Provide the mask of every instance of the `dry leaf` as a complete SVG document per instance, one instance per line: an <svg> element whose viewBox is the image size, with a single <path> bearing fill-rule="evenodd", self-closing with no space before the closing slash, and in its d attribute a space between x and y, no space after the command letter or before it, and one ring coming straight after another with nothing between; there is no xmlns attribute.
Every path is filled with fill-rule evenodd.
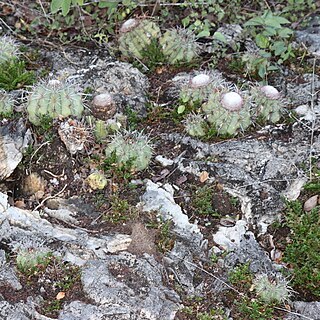
<svg viewBox="0 0 320 320"><path fill-rule="evenodd" d="M56 300L62 300L65 296L65 292L59 292L56 297Z"/></svg>
<svg viewBox="0 0 320 320"><path fill-rule="evenodd" d="M318 195L315 195L311 197L304 203L304 205L303 209L308 212L315 208L318 202Z"/></svg>
<svg viewBox="0 0 320 320"><path fill-rule="evenodd" d="M202 183L206 181L209 177L209 175L207 171L204 171L200 173L200 182Z"/></svg>

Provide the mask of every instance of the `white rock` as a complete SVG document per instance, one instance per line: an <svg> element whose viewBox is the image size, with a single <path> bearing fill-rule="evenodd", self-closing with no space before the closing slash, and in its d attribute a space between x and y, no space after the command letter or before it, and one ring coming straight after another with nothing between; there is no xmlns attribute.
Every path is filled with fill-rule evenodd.
<svg viewBox="0 0 320 320"><path fill-rule="evenodd" d="M174 162L173 160L169 159L166 158L161 155L157 155L155 158L155 160L161 164L161 165L165 167L167 166L171 166Z"/></svg>

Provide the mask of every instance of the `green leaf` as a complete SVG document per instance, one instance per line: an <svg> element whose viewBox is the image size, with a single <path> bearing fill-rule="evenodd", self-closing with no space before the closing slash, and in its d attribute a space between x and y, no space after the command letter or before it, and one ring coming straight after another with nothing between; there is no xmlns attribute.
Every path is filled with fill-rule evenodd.
<svg viewBox="0 0 320 320"><path fill-rule="evenodd" d="M227 41L225 37L222 33L217 31L217 32L214 33L213 36L214 39L220 41L224 43L228 42Z"/></svg>
<svg viewBox="0 0 320 320"><path fill-rule="evenodd" d="M287 38L291 36L293 34L293 30L292 30L288 28L282 28L278 31L278 35L283 38Z"/></svg>
<svg viewBox="0 0 320 320"><path fill-rule="evenodd" d="M51 13L55 13L59 11L59 10L62 6L62 4L64 0L52 0L51 2L50 9Z"/></svg>
<svg viewBox="0 0 320 320"><path fill-rule="evenodd" d="M205 37L209 37L210 35L210 31L208 30L204 30L200 32L197 36L198 38Z"/></svg>
<svg viewBox="0 0 320 320"><path fill-rule="evenodd" d="M177 109L177 113L180 114L182 114L185 110L185 106L184 105L180 105Z"/></svg>
<svg viewBox="0 0 320 320"><path fill-rule="evenodd" d="M99 1L98 7L101 8L107 8L105 7L112 8L116 8L118 6L119 2L120 1Z"/></svg>
<svg viewBox="0 0 320 320"><path fill-rule="evenodd" d="M276 41L276 43L275 41L271 47L272 50L274 50L274 54L277 56L281 55L283 53L287 50L287 47L283 41Z"/></svg>
<svg viewBox="0 0 320 320"><path fill-rule="evenodd" d="M255 37L255 41L258 47L263 49L268 48L269 44L269 39L261 34L259 34Z"/></svg>
<svg viewBox="0 0 320 320"><path fill-rule="evenodd" d="M61 10L62 8L62 15L65 16L69 13L71 4L71 0L64 0L62 3Z"/></svg>
<svg viewBox="0 0 320 320"><path fill-rule="evenodd" d="M259 26L264 24L264 20L260 17L255 17L249 20L245 23L244 22L244 27L251 26Z"/></svg>

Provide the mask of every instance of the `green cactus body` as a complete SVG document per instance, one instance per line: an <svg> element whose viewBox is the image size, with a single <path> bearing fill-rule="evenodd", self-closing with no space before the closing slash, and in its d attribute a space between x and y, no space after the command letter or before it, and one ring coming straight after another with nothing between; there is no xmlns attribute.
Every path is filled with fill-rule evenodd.
<svg viewBox="0 0 320 320"><path fill-rule="evenodd" d="M35 125L40 125L42 117L47 117L51 119L70 116L80 117L84 109L84 106L81 99L81 95L76 92L72 86L68 86L62 82L54 80L56 81L52 81L47 84L42 83L35 87L34 92L30 94L27 104L27 109L29 121Z"/></svg>
<svg viewBox="0 0 320 320"><path fill-rule="evenodd" d="M188 134L195 137L202 137L206 135L207 129L207 124L202 115L200 114L190 114L187 118L185 122L185 128Z"/></svg>
<svg viewBox="0 0 320 320"><path fill-rule="evenodd" d="M208 122L212 125L217 132L218 135L235 135L239 131L243 131L249 127L251 123L251 119L250 110L248 103L244 102L242 106L237 108L237 110L228 110L221 102L222 97L223 93L219 92L215 92L210 95L207 103L203 104L202 109L206 113Z"/></svg>
<svg viewBox="0 0 320 320"><path fill-rule="evenodd" d="M252 100L256 107L256 116L262 123L266 123L270 122L272 123L276 123L280 120L283 110L284 103L280 98L280 94L274 87L270 86L265 86L261 87L255 87L251 89ZM268 94L268 90L270 90L272 94Z"/></svg>
<svg viewBox="0 0 320 320"><path fill-rule="evenodd" d="M106 124L103 120L98 120L95 122L94 133L94 134L97 140L100 141L104 140L107 136L108 134Z"/></svg>
<svg viewBox="0 0 320 320"><path fill-rule="evenodd" d="M8 36L4 36L0 37L0 64L4 63L15 58L17 58L19 52L17 43L10 37Z"/></svg>
<svg viewBox="0 0 320 320"><path fill-rule="evenodd" d="M161 35L160 29L157 24L149 20L128 19L122 26L120 30L119 47L120 51L126 56L130 57L132 56L142 60L143 57L143 52L151 42L152 38L157 38Z"/></svg>
<svg viewBox="0 0 320 320"><path fill-rule="evenodd" d="M170 64L173 64L181 62L190 62L195 59L198 55L199 51L199 45L196 41L196 38L194 34L191 30L178 28L177 29L173 29L166 31L159 41L164 54Z"/></svg>
<svg viewBox="0 0 320 320"><path fill-rule="evenodd" d="M12 99L5 91L1 90L0 91L0 116L6 117L11 116L13 112L13 108L14 104Z"/></svg>
<svg viewBox="0 0 320 320"><path fill-rule="evenodd" d="M117 163L123 165L130 165L133 170L140 171L144 170L148 166L152 156L152 147L147 137L141 133L135 132L124 131L116 134L113 139L109 144L106 149L106 155L109 157L115 154Z"/></svg>

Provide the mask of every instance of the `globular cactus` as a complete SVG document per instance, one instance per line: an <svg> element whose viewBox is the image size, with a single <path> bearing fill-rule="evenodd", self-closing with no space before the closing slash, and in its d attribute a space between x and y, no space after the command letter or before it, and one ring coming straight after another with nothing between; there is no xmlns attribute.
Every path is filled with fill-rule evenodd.
<svg viewBox="0 0 320 320"><path fill-rule="evenodd" d="M268 276L269 275L264 274L262 275L257 275L253 282L256 292L260 299L266 303L283 303L288 301L292 292L292 288L288 285L288 281L282 278L277 277L271 281Z"/></svg>
<svg viewBox="0 0 320 320"><path fill-rule="evenodd" d="M110 119L116 112L116 104L111 94L107 92L96 95L93 99L91 111L96 118L104 120Z"/></svg>
<svg viewBox="0 0 320 320"><path fill-rule="evenodd" d="M269 122L276 123L280 120L283 111L284 105L283 99L282 101L279 91L275 87L268 85L264 85L266 86L252 88L250 94L251 92L252 101L255 106L256 110L256 115L259 120L263 123Z"/></svg>
<svg viewBox="0 0 320 320"><path fill-rule="evenodd" d="M17 58L19 53L18 46L18 45L11 37L7 36L3 36L1 37L0 38L0 64L7 62L10 60Z"/></svg>
<svg viewBox="0 0 320 320"><path fill-rule="evenodd" d="M159 41L164 55L169 63L172 64L184 62L190 62L195 59L198 55L200 46L196 41L196 36L192 31L188 29L177 28L166 31Z"/></svg>
<svg viewBox="0 0 320 320"><path fill-rule="evenodd" d="M117 163L123 165L129 165L132 170L136 171L140 171L144 170L148 166L152 156L152 146L147 136L142 133L135 131L123 131L117 133L107 147L105 152L107 157L115 155Z"/></svg>
<svg viewBox="0 0 320 320"><path fill-rule="evenodd" d="M98 142L99 142L105 139L108 135L108 133L105 121L101 120L97 120L94 125L94 135Z"/></svg>
<svg viewBox="0 0 320 320"><path fill-rule="evenodd" d="M51 80L47 83L40 83L35 87L33 92L29 95L27 103L27 109L29 121L35 125L39 125L44 117L46 118L53 119L60 117L66 117L70 116L80 117L84 111L84 107L81 96L72 86L58 80Z"/></svg>
<svg viewBox="0 0 320 320"><path fill-rule="evenodd" d="M185 121L184 126L185 124L185 129L189 135L196 137L202 137L206 135L207 131L207 124L202 114L189 114Z"/></svg>
<svg viewBox="0 0 320 320"><path fill-rule="evenodd" d="M208 98L210 94L214 89L221 88L223 85L224 81L221 76L217 74L205 73L199 73L199 74L190 79L190 80L186 85L182 86L180 93L180 100L184 103L188 103L193 104L197 102L201 103L205 102Z"/></svg>
<svg viewBox="0 0 320 320"><path fill-rule="evenodd" d="M12 115L13 111L14 104L13 100L5 91L1 90L0 91L0 116L3 117L8 117Z"/></svg>
<svg viewBox="0 0 320 320"><path fill-rule="evenodd" d="M142 60L143 57L143 51L150 45L153 38L158 38L161 34L159 26L155 23L149 20L145 19L130 19L123 23L120 29L119 46L120 51L126 56L130 57L132 56Z"/></svg>
<svg viewBox="0 0 320 320"><path fill-rule="evenodd" d="M216 131L218 135L235 135L239 131L243 131L250 126L251 122L250 111L249 104L246 97L244 98L236 92L229 91L225 92L217 91L211 94L208 99L208 102L202 105L202 110L206 113L208 122L213 126Z"/></svg>

